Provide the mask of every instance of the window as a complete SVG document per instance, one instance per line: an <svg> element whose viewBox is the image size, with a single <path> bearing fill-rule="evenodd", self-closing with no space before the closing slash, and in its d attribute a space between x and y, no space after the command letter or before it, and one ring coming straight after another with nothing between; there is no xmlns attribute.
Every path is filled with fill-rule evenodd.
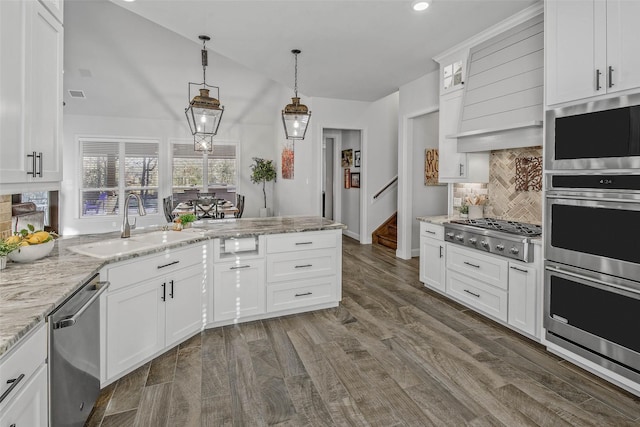
<svg viewBox="0 0 640 427"><path fill-rule="evenodd" d="M82 217L88 217L118 215L122 210L126 195L133 193L140 195L147 213L151 214L158 213L158 154L159 144L155 141L121 140L80 139L81 161L80 211ZM137 209L136 202L130 204L130 212L134 213Z"/></svg>
<svg viewBox="0 0 640 427"><path fill-rule="evenodd" d="M236 184L238 180L237 175L237 161L236 154L237 146L233 143L222 143L214 144L212 153L206 154L194 151L192 141L188 143L173 143L172 193L176 201L182 201L184 190L194 188L204 192L215 192L217 198L224 198L235 203Z"/></svg>

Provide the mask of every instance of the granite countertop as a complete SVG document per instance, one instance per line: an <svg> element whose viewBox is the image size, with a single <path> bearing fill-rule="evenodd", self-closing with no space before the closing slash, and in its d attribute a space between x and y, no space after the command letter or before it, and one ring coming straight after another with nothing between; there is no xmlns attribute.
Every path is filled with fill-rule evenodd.
<svg viewBox="0 0 640 427"><path fill-rule="evenodd" d="M418 217L416 218L418 221L431 223L441 225L452 220L459 219L460 219L459 215L457 214L453 214L455 215L446 215L432 216Z"/></svg>
<svg viewBox="0 0 640 427"><path fill-rule="evenodd" d="M193 238L107 259L100 259L78 254L68 249L73 246L121 237L120 232L57 238L52 254L42 259L24 264L8 262L6 269L0 271L0 357L6 352L23 336L42 321L55 308L63 302L88 279L108 264L160 252L169 247L180 247L208 239L338 229L346 229L345 225L314 216L293 216L289 217L247 218L230 221L204 222L193 225L203 232L193 234ZM160 227L151 227L144 230L134 230L132 236L157 231Z"/></svg>

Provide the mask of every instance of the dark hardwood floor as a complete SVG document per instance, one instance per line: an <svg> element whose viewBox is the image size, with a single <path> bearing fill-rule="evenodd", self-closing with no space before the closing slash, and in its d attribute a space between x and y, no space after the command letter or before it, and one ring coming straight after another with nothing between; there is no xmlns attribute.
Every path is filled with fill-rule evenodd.
<svg viewBox="0 0 640 427"><path fill-rule="evenodd" d="M546 352L543 347L426 289L419 283L417 258L409 261L396 259L392 250L380 246L362 245L346 237L343 243L343 300L339 308L207 330L104 389L87 425L98 426L325 426L632 426L640 426L640 399Z"/></svg>

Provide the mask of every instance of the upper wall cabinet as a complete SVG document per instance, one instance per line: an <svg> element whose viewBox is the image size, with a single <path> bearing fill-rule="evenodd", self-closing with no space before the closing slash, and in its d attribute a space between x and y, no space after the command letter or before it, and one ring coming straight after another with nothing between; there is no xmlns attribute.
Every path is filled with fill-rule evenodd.
<svg viewBox="0 0 640 427"><path fill-rule="evenodd" d="M0 180L3 184L37 182L59 182L62 177L62 158L61 154L62 140L63 50L63 26L43 4L35 0L18 1L0 1L0 97L2 101L2 114L0 118L0 144L3 152L0 158Z"/></svg>
<svg viewBox="0 0 640 427"><path fill-rule="evenodd" d="M640 27L637 23L640 12L640 1L618 0L545 0L545 8L546 89L546 105L554 105L636 88L640 87Z"/></svg>
<svg viewBox="0 0 640 427"><path fill-rule="evenodd" d="M51 13L60 23L63 23L63 0L39 0Z"/></svg>

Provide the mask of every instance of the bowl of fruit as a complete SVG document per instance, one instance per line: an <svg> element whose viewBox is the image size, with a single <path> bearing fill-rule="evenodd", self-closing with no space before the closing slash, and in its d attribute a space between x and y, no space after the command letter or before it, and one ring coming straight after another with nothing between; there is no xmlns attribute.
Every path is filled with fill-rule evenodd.
<svg viewBox="0 0 640 427"><path fill-rule="evenodd" d="M55 240L54 241L55 234L40 230L35 230L33 226L29 223L28 229L24 229L12 236L6 239L6 242L17 244L17 248L8 254L8 258L15 262L22 263L34 261L45 257L50 254L54 246Z"/></svg>

